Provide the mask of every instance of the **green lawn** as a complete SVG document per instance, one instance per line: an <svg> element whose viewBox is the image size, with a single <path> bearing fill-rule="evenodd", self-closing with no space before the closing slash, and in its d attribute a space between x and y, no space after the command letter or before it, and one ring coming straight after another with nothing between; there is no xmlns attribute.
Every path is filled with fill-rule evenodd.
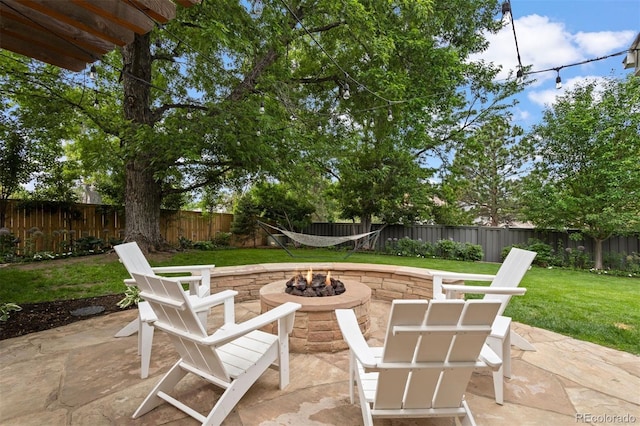
<svg viewBox="0 0 640 426"><path fill-rule="evenodd" d="M587 272L562 269L548 269L533 267L525 276L521 285L529 290L524 297L513 297L505 313L516 321L632 353L640 355L640 279L600 275ZM11 265L0 268L0 303L13 302L19 304L122 293L125 287L121 280L128 275L115 256L111 254L60 261L49 261L26 265ZM225 249L213 251L191 251L163 257L162 261L151 261L153 265L215 264L221 266L277 262L351 262L402 265L454 271L492 274L498 270L500 264L463 262L434 259L424 259L357 253L344 260L344 253L325 250L295 251L295 259L280 249Z"/></svg>

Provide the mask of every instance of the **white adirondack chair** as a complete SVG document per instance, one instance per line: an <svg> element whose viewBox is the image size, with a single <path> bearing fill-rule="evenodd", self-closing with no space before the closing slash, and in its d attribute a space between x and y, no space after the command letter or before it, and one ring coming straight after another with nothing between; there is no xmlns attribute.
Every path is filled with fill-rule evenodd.
<svg viewBox="0 0 640 426"><path fill-rule="evenodd" d="M495 397L497 404L504 404L503 377L511 377L511 362L510 349L511 344L523 350L535 351L535 347L521 336L511 330L511 318L502 315L513 295L524 295L527 289L518 287L526 272L530 267L537 253L530 251L516 248L512 248L502 264L496 275L477 274L437 271L432 271L433 279L433 299L454 299L465 293L485 294L483 300L496 300L500 302L501 306L492 328L492 332L486 343L499 355L503 362L502 368L493 374ZM458 281L491 281L490 286L474 286L450 284L443 284L443 280Z"/></svg>
<svg viewBox="0 0 640 426"><path fill-rule="evenodd" d="M238 324L225 324L210 336L199 320L188 296L182 290L180 283L174 279L133 273L134 277L143 297L147 300L157 317L154 327L167 332L181 357L153 389L135 412L133 418L141 416L166 401L196 419L204 425L219 425L258 378L270 367L275 366L280 372L280 390L289 384L289 336L293 327L295 313L302 305L288 302L256 317ZM209 413L201 414L169 394L189 372L225 390ZM277 321L278 325L278 335L263 332L258 329Z"/></svg>
<svg viewBox="0 0 640 426"><path fill-rule="evenodd" d="M353 310L338 309L336 315L342 334L350 349L350 398L354 403L354 384L357 385L363 419L366 426L373 426L373 418L394 418L457 417L463 425L475 425L474 418L464 398L464 394L474 368L499 368L501 359L484 344L500 306L498 301L472 300L394 300L392 303L384 347L370 348L362 335Z"/></svg>
<svg viewBox="0 0 640 426"><path fill-rule="evenodd" d="M192 302L198 309L201 322L206 326L207 317L209 310L212 306L200 304L196 299L205 297L210 294L210 274L215 265L172 266L166 267L151 267L136 242L132 242L114 246L116 253L131 276L133 273L146 274L177 273L187 273L192 275L180 277L181 282L189 285L189 294L193 296ZM148 377L154 330L151 324L155 319L155 315L147 302L141 301L138 305L139 316L116 333L114 337L126 337L138 332L138 353L141 357L141 378ZM225 322L234 322L233 316L227 318L226 315L233 315L233 310L226 307L225 312ZM123 281L129 286L136 285L132 277ZM220 300L226 300L224 296L230 295L226 292ZM231 309L233 304L231 300Z"/></svg>

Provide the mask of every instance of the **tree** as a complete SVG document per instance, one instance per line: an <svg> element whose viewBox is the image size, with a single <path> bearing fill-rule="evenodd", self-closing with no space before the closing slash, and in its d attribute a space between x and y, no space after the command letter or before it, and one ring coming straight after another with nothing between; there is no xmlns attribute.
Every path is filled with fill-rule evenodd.
<svg viewBox="0 0 640 426"><path fill-rule="evenodd" d="M311 216L314 212L314 208L304 196L300 196L283 184L263 183L259 183L252 191L256 200L256 205L261 211L261 218L272 220L290 230L299 232L301 229L311 224Z"/></svg>
<svg viewBox="0 0 640 426"><path fill-rule="evenodd" d="M318 179L327 179L326 167L331 160L343 161L330 154L340 149L343 139L331 128L336 117L345 117L354 124L376 119L376 141L402 143L402 162L406 162L406 152L411 152L416 162L442 140L435 130L433 116L448 117L447 126L456 127L460 117L449 117L451 110L463 110L469 123L477 114L465 106L462 84L479 97L500 89L490 81L495 71L490 65L465 61L468 56L487 47L480 33L499 29L497 0L402 1L397 3L323 0L267 4L260 16L251 15L249 3L225 0L178 11L178 18L146 35L139 35L118 53L107 54L97 66L98 80L86 83L80 76L59 75L57 80L48 67L28 66L28 78L3 59L3 72L26 89L48 90L51 97L67 101L67 109L79 115L68 117L77 124L76 151L84 165L103 182L110 180L122 185L126 219L125 239L137 241L145 251L163 247L159 224L160 209L167 197L251 175L271 176L282 181L305 178L312 167ZM389 108L395 117L389 124L386 120ZM400 206L398 198L388 202Z"/></svg>
<svg viewBox="0 0 640 426"><path fill-rule="evenodd" d="M490 226L513 223L518 212L516 192L518 181L525 170L523 169L530 157L526 143L521 143L516 139L523 134L522 128L509 126L509 116L500 116L496 115L484 123L462 143L458 145L450 172L441 185L451 187L457 196L457 201L472 219L482 218Z"/></svg>
<svg viewBox="0 0 640 426"><path fill-rule="evenodd" d="M63 153L61 143L73 130L60 124L60 120L65 121L65 114L57 113L59 104L55 98L44 103L45 91L25 93L15 87L15 78L8 76L2 85L2 91L5 95L0 103L0 167L0 227L4 227L8 199L19 191L23 185L33 182L46 187L47 179L51 177L50 171L56 167L62 169L64 162L60 160Z"/></svg>
<svg viewBox="0 0 640 426"><path fill-rule="evenodd" d="M543 123L535 127L529 136L535 147L538 160L528 180L522 199L526 217L539 226L561 229L578 229L583 235L593 238L595 242L595 268L602 269L602 242L614 234L640 232L640 79L630 76L625 79L618 80L610 78L599 84L591 82L568 92L543 114Z"/></svg>

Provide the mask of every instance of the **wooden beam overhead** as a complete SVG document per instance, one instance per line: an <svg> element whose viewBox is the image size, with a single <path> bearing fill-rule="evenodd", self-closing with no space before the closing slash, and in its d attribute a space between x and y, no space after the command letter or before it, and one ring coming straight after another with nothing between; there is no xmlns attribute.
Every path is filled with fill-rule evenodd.
<svg viewBox="0 0 640 426"><path fill-rule="evenodd" d="M166 23L176 17L176 3L172 0L0 0L0 48L8 50L57 66L75 71L81 70L117 46L123 46L132 42L136 34L144 34L152 30L156 23ZM174 0L183 6L188 7L199 4L201 0Z"/></svg>

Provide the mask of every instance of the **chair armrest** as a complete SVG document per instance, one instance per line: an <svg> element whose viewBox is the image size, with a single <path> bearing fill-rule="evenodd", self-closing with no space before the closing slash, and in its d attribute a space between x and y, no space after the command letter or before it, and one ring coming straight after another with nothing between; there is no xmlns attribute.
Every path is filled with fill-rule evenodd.
<svg viewBox="0 0 640 426"><path fill-rule="evenodd" d="M226 290L204 297L191 297L190 299L192 306L196 311L211 307L216 306L225 302L230 299L233 301L234 297L238 295L238 292L233 290Z"/></svg>
<svg viewBox="0 0 640 426"><path fill-rule="evenodd" d="M376 366L376 359L371 349L364 338L357 321L354 311L351 309L336 309L335 311L338 323L339 326L344 339L352 352L355 356L365 368L372 368Z"/></svg>
<svg viewBox="0 0 640 426"><path fill-rule="evenodd" d="M432 276L433 289L432 298L435 299L444 299L446 296L443 290L443 281L444 279L456 281L493 281L495 275L465 273L434 270L429 270Z"/></svg>
<svg viewBox="0 0 640 426"><path fill-rule="evenodd" d="M295 314L296 311L302 307L300 304L292 302L286 302L256 317L238 324L226 324L213 334L203 339L203 343L210 345L221 345L240 337L250 332L261 328L269 324Z"/></svg>
<svg viewBox="0 0 640 426"><path fill-rule="evenodd" d="M195 272L200 272L202 275L185 275L177 277L163 277L163 278L181 282L189 285L189 293L192 295L197 295L201 297L205 297L209 295L210 291L210 271L207 269L203 269ZM174 267L164 267L160 268L152 268L154 273L169 273L192 272L194 271L173 271Z"/></svg>
<svg viewBox="0 0 640 426"><path fill-rule="evenodd" d="M483 362L490 368L494 371L497 371L502 365L502 361L498 355L486 344L484 344L479 355L479 359Z"/></svg>
<svg viewBox="0 0 640 426"><path fill-rule="evenodd" d="M514 288L510 287L473 286L460 285L446 284L442 284L442 288L449 299L453 295L460 293L490 294L511 295L524 295L526 292L526 288L518 287Z"/></svg>
<svg viewBox="0 0 640 426"><path fill-rule="evenodd" d="M188 265L184 266L174 266L156 267L152 267L153 272L158 273L191 273L198 272L204 270L210 270L216 267L214 265Z"/></svg>
<svg viewBox="0 0 640 426"><path fill-rule="evenodd" d="M475 281L493 281L496 275L482 274L465 273L446 271L442 271L430 270L431 275L434 277L439 277L442 279L454 280Z"/></svg>
<svg viewBox="0 0 640 426"><path fill-rule="evenodd" d="M224 311L223 316L224 320L224 324L235 324L235 314L234 297L238 295L238 292L233 290L225 290L214 294L203 297L192 295L190 295L190 299L192 306L195 311L202 311L221 304L224 304Z"/></svg>

